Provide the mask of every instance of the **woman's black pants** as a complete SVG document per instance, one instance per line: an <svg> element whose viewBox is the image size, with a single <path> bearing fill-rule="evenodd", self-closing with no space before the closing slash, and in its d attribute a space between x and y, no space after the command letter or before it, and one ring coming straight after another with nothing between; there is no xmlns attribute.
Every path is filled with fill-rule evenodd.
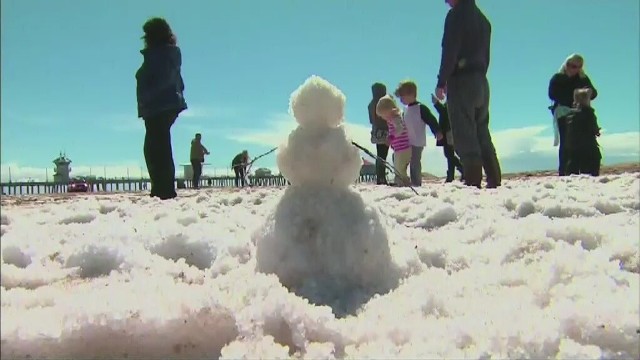
<svg viewBox="0 0 640 360"><path fill-rule="evenodd" d="M175 189L175 166L172 152L171 135L170 130L176 119L178 114L175 110L163 112L155 116L144 118L145 127L144 152L145 159L151 183L151 197L158 197L163 200L177 197Z"/></svg>

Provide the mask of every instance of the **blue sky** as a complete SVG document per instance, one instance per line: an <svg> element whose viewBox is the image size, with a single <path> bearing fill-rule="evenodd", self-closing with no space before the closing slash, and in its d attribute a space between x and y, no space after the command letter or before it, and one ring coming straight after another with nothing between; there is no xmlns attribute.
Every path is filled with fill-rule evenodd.
<svg viewBox="0 0 640 360"><path fill-rule="evenodd" d="M183 55L183 73L189 110L180 117L173 129L174 156L177 164L188 162L189 144L195 132L203 132L203 141L212 153L207 159L209 171L224 172L234 154L246 148L254 156L280 144L295 124L287 115L289 94L310 75L320 75L340 87L347 97L346 120L354 140L369 147L369 124L366 110L372 81L383 81L390 89L406 77L417 81L421 100L429 104L438 71L443 23L448 8L443 1L406 0L394 6L388 1L270 1L150 0L122 1L90 0L2 0L1 5L2 86L1 91L1 145L2 179L7 180L9 166L15 179L22 177L42 178L61 149L73 160L73 173L102 173L106 167L109 176L139 174L144 162L142 153L143 125L136 115L134 74L141 62L141 25L151 16L163 16L169 21L177 36ZM553 146L547 89L548 81L567 55L577 51L586 57L586 70L601 94L594 104L604 131L601 141L606 163L639 160L639 2L635 0L477 0L493 25L492 63L489 74L491 86L491 125L504 172L555 167L557 155ZM431 140L423 160L426 170L440 175L445 169L442 153ZM275 155L262 158L256 167L275 167Z"/></svg>

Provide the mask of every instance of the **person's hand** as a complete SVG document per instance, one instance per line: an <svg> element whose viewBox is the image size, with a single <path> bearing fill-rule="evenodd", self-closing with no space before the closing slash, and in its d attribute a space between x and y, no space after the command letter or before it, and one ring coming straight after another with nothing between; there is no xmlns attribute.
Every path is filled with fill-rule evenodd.
<svg viewBox="0 0 640 360"><path fill-rule="evenodd" d="M437 132L436 135L436 139L439 140L437 141L442 140L443 136L444 135L440 132Z"/></svg>
<svg viewBox="0 0 640 360"><path fill-rule="evenodd" d="M438 100L443 101L444 101L446 94L446 86L442 88L436 88L436 93L435 95Z"/></svg>
<svg viewBox="0 0 640 360"><path fill-rule="evenodd" d="M439 102L438 98L433 94L431 94L431 96L432 104L434 105Z"/></svg>

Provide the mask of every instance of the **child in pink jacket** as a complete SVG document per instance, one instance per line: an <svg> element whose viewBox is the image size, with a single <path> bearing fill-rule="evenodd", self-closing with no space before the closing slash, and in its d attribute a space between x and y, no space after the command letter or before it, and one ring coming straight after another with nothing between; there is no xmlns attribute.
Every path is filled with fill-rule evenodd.
<svg viewBox="0 0 640 360"><path fill-rule="evenodd" d="M389 130L389 140L390 146L394 152L393 160L394 166L400 175L395 177L395 182L396 186L406 186L410 184L409 175L408 177L407 169L411 160L411 146L409 140L408 131L406 125L403 120L400 110L391 96L386 95L378 101L376 108L376 114L382 118L387 122Z"/></svg>

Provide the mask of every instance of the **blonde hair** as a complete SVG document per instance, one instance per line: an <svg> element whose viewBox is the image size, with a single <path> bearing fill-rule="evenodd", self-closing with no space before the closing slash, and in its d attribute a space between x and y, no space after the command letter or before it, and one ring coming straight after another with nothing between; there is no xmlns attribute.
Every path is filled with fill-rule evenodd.
<svg viewBox="0 0 640 360"><path fill-rule="evenodd" d="M576 89L574 92L574 104L581 106L590 106L592 91L590 88L585 88L581 89Z"/></svg>
<svg viewBox="0 0 640 360"><path fill-rule="evenodd" d="M399 97L405 95L410 95L417 96L417 86L415 82L411 80L404 80L399 83L399 84L394 93L395 96Z"/></svg>
<svg viewBox="0 0 640 360"><path fill-rule="evenodd" d="M375 110L377 115L382 117L383 116L391 111L398 110L397 104L396 103L394 99L389 95L386 95L381 98L378 101L376 105L376 109Z"/></svg>
<svg viewBox="0 0 640 360"><path fill-rule="evenodd" d="M566 58L563 63L559 70L559 73L564 74L566 74L567 68L567 64L571 62L579 62L582 66L579 71L579 76L584 79L587 75L584 69L584 59L582 55L575 53L573 53Z"/></svg>

